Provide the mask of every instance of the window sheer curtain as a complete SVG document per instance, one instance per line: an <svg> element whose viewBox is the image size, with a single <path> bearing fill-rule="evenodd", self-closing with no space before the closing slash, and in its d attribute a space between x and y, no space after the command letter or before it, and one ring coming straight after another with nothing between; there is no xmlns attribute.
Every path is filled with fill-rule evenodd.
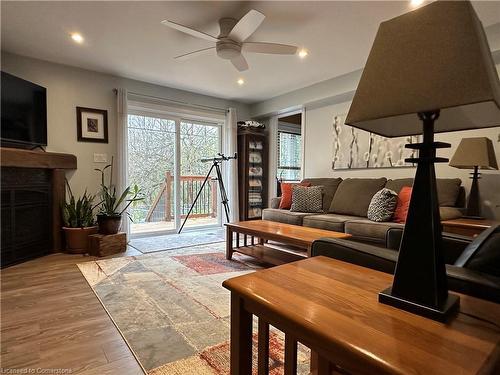
<svg viewBox="0 0 500 375"><path fill-rule="evenodd" d="M277 193L277 184L278 152L278 116L274 116L269 119L268 133L269 131L269 157L268 166L269 170L268 197L269 205L272 198L276 197Z"/></svg>
<svg viewBox="0 0 500 375"><path fill-rule="evenodd" d="M127 176L128 154L127 150L128 146L128 93L126 89L120 88L117 91L117 163L116 167L117 173L117 192L120 193L128 186ZM128 215L124 214L122 218L122 231L126 232L128 236L130 233L130 222Z"/></svg>
<svg viewBox="0 0 500 375"><path fill-rule="evenodd" d="M224 174L226 179L225 183L226 191L228 197L230 210L230 221L234 222L239 220L238 188L238 163L235 159L228 162L224 162ZM235 108L230 108L227 110L224 128L224 152L226 156L233 156L237 151L237 114Z"/></svg>

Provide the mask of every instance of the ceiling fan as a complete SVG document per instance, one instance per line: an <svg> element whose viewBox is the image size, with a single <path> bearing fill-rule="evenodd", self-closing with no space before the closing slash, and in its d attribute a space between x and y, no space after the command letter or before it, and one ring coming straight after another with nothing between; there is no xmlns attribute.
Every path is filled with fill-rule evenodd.
<svg viewBox="0 0 500 375"><path fill-rule="evenodd" d="M244 71L248 69L248 64L241 52L248 52L268 54L293 55L298 51L296 46L282 44L262 42L245 42L251 36L264 20L265 16L261 13L255 10L251 10L239 20L231 18L222 18L219 20L220 34L216 37L169 20L165 20L161 22L162 24L195 37L201 38L215 43L215 46L206 48L177 56L174 58L178 60L183 60L211 53L215 50L218 56L223 59L230 60L238 71Z"/></svg>

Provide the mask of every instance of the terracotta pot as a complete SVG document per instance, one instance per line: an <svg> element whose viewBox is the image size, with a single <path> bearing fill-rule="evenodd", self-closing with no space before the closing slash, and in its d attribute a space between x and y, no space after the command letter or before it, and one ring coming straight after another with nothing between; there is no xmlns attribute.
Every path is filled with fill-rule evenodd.
<svg viewBox="0 0 500 375"><path fill-rule="evenodd" d="M66 246L66 250L68 253L79 254L84 254L88 252L88 236L94 234L98 234L98 229L97 225L92 227L76 228L62 227L65 234Z"/></svg>
<svg viewBox="0 0 500 375"><path fill-rule="evenodd" d="M112 216L104 215L97 215L97 219L99 228L99 233L102 234L117 234L121 226L122 219L121 215Z"/></svg>

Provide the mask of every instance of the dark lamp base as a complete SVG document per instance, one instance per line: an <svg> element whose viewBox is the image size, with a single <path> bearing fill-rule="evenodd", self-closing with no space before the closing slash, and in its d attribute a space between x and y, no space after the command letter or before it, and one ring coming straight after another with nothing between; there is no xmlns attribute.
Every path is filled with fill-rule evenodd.
<svg viewBox="0 0 500 375"><path fill-rule="evenodd" d="M379 293L379 302L422 316L441 322L445 322L458 311L459 303L459 297L453 294L448 294L447 300L440 308L436 308L423 305L401 298L392 295L392 286Z"/></svg>

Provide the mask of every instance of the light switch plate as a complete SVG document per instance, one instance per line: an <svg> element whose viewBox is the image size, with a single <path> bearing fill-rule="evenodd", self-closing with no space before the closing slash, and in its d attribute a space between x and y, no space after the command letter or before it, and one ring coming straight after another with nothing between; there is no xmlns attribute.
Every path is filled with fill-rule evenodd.
<svg viewBox="0 0 500 375"><path fill-rule="evenodd" d="M94 162L97 163L107 163L108 161L108 157L106 153L94 153L93 156Z"/></svg>

